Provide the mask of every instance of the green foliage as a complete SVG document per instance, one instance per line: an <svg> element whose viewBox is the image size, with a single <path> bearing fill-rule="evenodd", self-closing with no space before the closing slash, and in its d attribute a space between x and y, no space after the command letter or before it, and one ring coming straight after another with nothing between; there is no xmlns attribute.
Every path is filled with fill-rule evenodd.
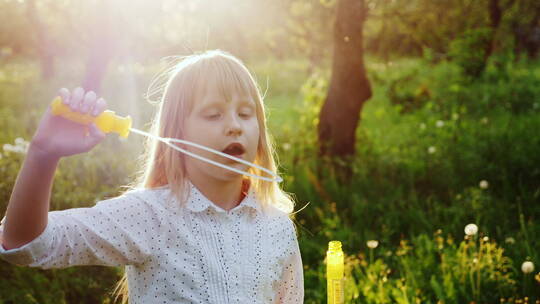
<svg viewBox="0 0 540 304"><path fill-rule="evenodd" d="M514 295L516 291L515 273L510 259L504 255L504 249L486 237L480 239L467 237L457 245L451 236L443 237L440 229L431 238L424 234L420 234L411 241L401 240L400 245L395 251L387 251L374 261L368 261L362 252L356 255L351 255L346 258L347 303L436 303L440 301L444 303L463 303L473 301L480 303L489 303L498 302L500 297L508 297ZM369 250L379 251L383 249L374 248Z"/></svg>
<svg viewBox="0 0 540 304"><path fill-rule="evenodd" d="M434 66L418 60L402 60L383 64L378 62L367 63L375 89L374 97L366 103L357 135L357 156L350 162L354 174L349 184L338 184L329 172L319 172L317 155L310 136L315 136L318 108L324 99L328 75L314 74L303 86L304 101L293 121L310 122L297 129L298 137L284 136L293 149L279 151L286 169L286 186L304 202L310 201L311 205L297 216L304 237L300 239L305 261L311 271L306 272L306 286L322 286L321 275L315 272L325 254L320 245L336 239L348 244L350 252L362 251L367 240L379 239L389 252L407 236L419 236L442 228L451 235L462 236L465 223L475 222L499 240L520 238L515 244L508 242L505 246L475 245L497 262L479 265L473 280L467 277L471 268L458 263L475 259L458 247L439 253L431 247L433 242L412 238L425 252L396 261L381 255L383 260L371 265L370 279L368 296L360 297L361 291L366 282L352 284L349 288L359 294L359 302L431 302L447 299L445 303L461 303L465 301L491 302L507 296L538 298L537 292L523 291L524 284L515 272L527 257L538 262L538 253L533 249L540 246L529 234L539 235L540 228L533 215L538 213L540 171L535 169L540 161L540 133L539 108L534 106L539 95L536 77L539 63L512 64L512 68L502 70L490 66L482 77L474 81L463 77L453 62L442 62ZM431 93L419 104L404 111L407 98L422 85ZM324 301L324 294L307 290L307 297L312 304ZM499 93L508 102L498 103L494 96ZM401 275L387 275L386 282L381 281L387 270ZM522 79L519 84L501 79ZM440 275L433 277L432 269L439 269ZM514 94L521 95L523 99L514 98ZM394 288L384 288L390 282ZM506 275L512 270L513 276Z"/></svg>
<svg viewBox="0 0 540 304"><path fill-rule="evenodd" d="M95 303L105 303L108 299L107 293L119 277L117 269L94 266L86 267L73 267L64 269L42 270L24 267L20 267L12 266L6 263L0 263L0 273L7 276L2 278L2 284L0 284L0 303L43 304Z"/></svg>
<svg viewBox="0 0 540 304"><path fill-rule="evenodd" d="M488 54L488 50L490 46L493 30L490 28L480 28L478 29L471 29L466 31L451 42L449 54L454 62L462 68L465 75L473 77L478 77L484 70L487 62Z"/></svg>
<svg viewBox="0 0 540 304"><path fill-rule="evenodd" d="M416 84L417 80L413 73L402 78L391 81L388 86L388 97L391 103L395 104L400 112L401 113L406 113L420 108L425 105L426 102L430 100L431 94L429 89L426 84Z"/></svg>
<svg viewBox="0 0 540 304"><path fill-rule="evenodd" d="M318 113L328 89L329 70L316 69L306 78L306 62L284 61L281 69L268 63L254 64L256 73L264 89L266 76L270 85L266 100L271 131L275 138L286 190L296 195L299 209L309 202L308 207L296 215L305 270L306 303L326 302L326 287L324 257L328 240L342 240L347 255L347 296L350 303L417 303L465 303L493 303L504 297L539 299L537 273L522 275L521 264L527 259L539 265L540 227L535 216L539 214L540 132L538 98L540 94L537 78L540 68L538 61L512 62L500 58L501 65L491 61L482 76L473 81L462 76L458 65L443 60L435 64L419 59L405 59L381 63L370 58L366 60L375 95L365 105L357 135L357 156L351 160L353 178L349 184L341 184L321 167L317 154L317 133ZM0 143L12 151L0 150L0 210L5 209L24 156L24 148L49 100L40 99L53 93L49 86L72 81L73 75L66 74L48 84L38 85L36 64L19 63L0 68L0 73L9 76L0 80ZM62 160L54 184L52 206L55 210L92 205L98 200L116 195L136 171L135 161L142 150L141 138L135 137L123 142L114 137L109 137L89 154ZM16 267L2 262L0 268L0 300L24 303L72 303L87 299L93 303L110 301L108 293L119 278L118 270L96 267L81 267L51 271ZM133 105L121 102L138 96L140 92L121 89L126 75L113 68L104 96L111 96L111 108L122 114L132 114ZM482 237L456 242L463 234L463 226L475 222L490 240L483 243ZM142 105L136 126L143 126L148 114ZM374 249L366 249L367 240L378 240L380 245ZM143 71L133 83L144 83L148 73ZM430 94L415 94L423 89Z"/></svg>

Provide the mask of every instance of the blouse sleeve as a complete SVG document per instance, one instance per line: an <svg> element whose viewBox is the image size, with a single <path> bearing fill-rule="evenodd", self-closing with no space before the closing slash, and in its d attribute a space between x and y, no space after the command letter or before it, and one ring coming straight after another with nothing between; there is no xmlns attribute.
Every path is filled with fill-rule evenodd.
<svg viewBox="0 0 540 304"><path fill-rule="evenodd" d="M7 250L0 244L0 257L10 263L23 266L38 267L45 269L54 268L62 268L79 265L94 265L117 266L140 263L147 259L152 249L149 235L158 235L157 230L159 226L159 221L147 204L133 191L114 198L98 202L93 208L76 208L60 211L52 211L48 213L48 222L44 231L32 241L20 247ZM3 231L5 217L0 224L0 235Z"/></svg>
<svg viewBox="0 0 540 304"><path fill-rule="evenodd" d="M300 250L294 225L291 219L288 219L286 226L286 238L287 246L286 257L282 274L282 278L278 287L277 295L273 304L299 304L304 303L304 288L303 267Z"/></svg>

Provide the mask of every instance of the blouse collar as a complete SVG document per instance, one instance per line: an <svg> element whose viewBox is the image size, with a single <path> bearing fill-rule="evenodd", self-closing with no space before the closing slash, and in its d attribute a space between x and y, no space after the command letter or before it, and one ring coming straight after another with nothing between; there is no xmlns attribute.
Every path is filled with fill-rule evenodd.
<svg viewBox="0 0 540 304"><path fill-rule="evenodd" d="M200 212L204 211L209 208L212 208L216 211L222 213L227 213L227 211L222 208L218 206L201 193L191 182L188 183L189 191L189 196L187 200L186 206L190 211L195 212ZM254 210L258 213L262 213L261 207L259 203L256 198L255 193L252 187L249 187L247 194L244 198L239 205L229 211L233 211L241 209L246 207L250 208Z"/></svg>

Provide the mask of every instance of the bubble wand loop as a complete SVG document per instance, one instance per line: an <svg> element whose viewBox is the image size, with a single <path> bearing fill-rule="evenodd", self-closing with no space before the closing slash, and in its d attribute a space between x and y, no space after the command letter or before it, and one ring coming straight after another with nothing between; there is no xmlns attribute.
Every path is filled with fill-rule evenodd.
<svg viewBox="0 0 540 304"><path fill-rule="evenodd" d="M258 165L233 156L199 144L190 141L173 138L165 138L153 135L143 131L133 128L129 128L132 132L159 140L172 148L177 150L185 154L200 160L204 161L222 168L230 170L240 174L263 180L272 182L274 181L278 182L282 182L282 178L278 176L273 172L269 170ZM274 177L274 178L265 177L261 176L237 169L233 167L225 165L188 151L173 144L172 142L175 142L188 145L213 153L230 159L252 167L254 167Z"/></svg>
<svg viewBox="0 0 540 304"><path fill-rule="evenodd" d="M61 116L75 122L87 125L94 123L99 129L105 133L109 133L114 132L119 134L122 138L127 138L130 132L132 132L158 140L179 151L187 155L231 171L244 175L271 182L282 182L282 178L275 173L258 165L208 147L204 146L185 140L173 138L163 138L131 127L132 121L130 116L123 117L117 116L114 111L107 110L96 117L90 115L72 111L70 107L62 103L61 98L57 96L51 104L52 114ZM266 177L254 174L214 161L181 148L171 142L175 142L195 147L204 150L258 169L273 177L273 178Z"/></svg>

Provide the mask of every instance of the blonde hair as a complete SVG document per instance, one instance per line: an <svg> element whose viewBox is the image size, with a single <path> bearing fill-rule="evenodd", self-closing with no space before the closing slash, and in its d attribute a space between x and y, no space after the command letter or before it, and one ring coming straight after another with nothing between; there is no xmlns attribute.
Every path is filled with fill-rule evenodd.
<svg viewBox="0 0 540 304"><path fill-rule="evenodd" d="M184 57L152 82L149 89L149 95L162 91L159 81L165 77L165 84L162 95L158 102L158 108L151 125L150 133L162 137L183 138L183 133L184 118L190 113L192 105L198 97L196 93L204 88L206 80L211 77L215 77L221 93L226 96L231 96L232 92L241 92L252 97L256 105L256 113L260 131L258 148L254 163L276 173L277 165L274 156L274 149L266 125L266 118L262 95L257 83L245 65L237 58L218 49ZM186 204L188 183L184 163L185 155L152 138L146 138L145 152L140 160L142 169L138 174L133 183L125 187L129 190L140 188L151 189L168 185L172 193L182 205ZM270 182L248 177L251 186L254 190L263 210L267 210L271 205L289 214L294 210L294 202L290 195L283 191L277 182ZM127 276L125 272L113 292L116 301L121 295L123 304L128 302L128 291ZM266 176L261 170L251 167L248 171L255 174Z"/></svg>

